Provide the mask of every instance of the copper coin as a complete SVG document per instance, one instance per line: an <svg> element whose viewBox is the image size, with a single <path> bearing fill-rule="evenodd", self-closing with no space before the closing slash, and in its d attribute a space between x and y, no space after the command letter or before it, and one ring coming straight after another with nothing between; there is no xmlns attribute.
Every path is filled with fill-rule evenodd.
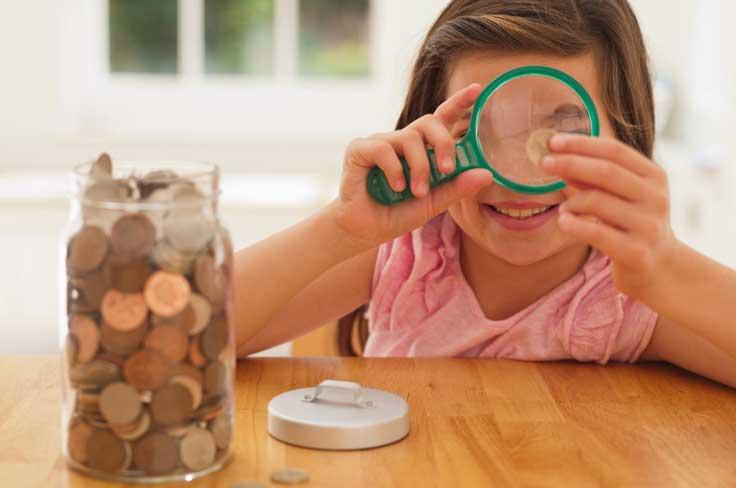
<svg viewBox="0 0 736 488"><path fill-rule="evenodd" d="M220 396L214 396L206 399L194 413L195 417L203 421L209 421L215 419L225 411L225 404L224 397Z"/></svg>
<svg viewBox="0 0 736 488"><path fill-rule="evenodd" d="M207 358L201 353L200 338L202 336L196 336L192 338L190 344L189 357L189 361L195 366L199 367L203 367L207 362Z"/></svg>
<svg viewBox="0 0 736 488"><path fill-rule="evenodd" d="M539 129L532 132L527 140L526 149L527 155L530 161L537 165L538 165L545 156L550 152L549 147L549 141L557 132L553 129Z"/></svg>
<svg viewBox="0 0 736 488"><path fill-rule="evenodd" d="M180 384L169 383L154 391L151 403L151 413L153 421L159 425L168 426L180 423L190 418L193 412L193 399L188 389Z"/></svg>
<svg viewBox="0 0 736 488"><path fill-rule="evenodd" d="M207 328L205 328L201 335L200 347L203 355L210 360L216 360L225 347L229 337L229 328L227 322L222 315L213 319Z"/></svg>
<svg viewBox="0 0 736 488"><path fill-rule="evenodd" d="M103 180L107 179L112 178L112 161L110 157L107 153L102 153L93 164L90 171L90 176L95 180Z"/></svg>
<svg viewBox="0 0 736 488"><path fill-rule="evenodd" d="M152 270L147 256L132 258L112 253L108 257L103 268L106 280L110 287L125 293L141 293L147 280L151 274Z"/></svg>
<svg viewBox="0 0 736 488"><path fill-rule="evenodd" d="M131 354L137 350L142 342L146 334L148 329L145 324L137 328L130 331L122 332L114 329L104 322L101 328L101 340L103 348L110 353L120 356L126 356Z"/></svg>
<svg viewBox="0 0 736 488"><path fill-rule="evenodd" d="M100 408L100 394L92 392L81 391L76 394L77 402L78 406L83 410L89 412L101 413Z"/></svg>
<svg viewBox="0 0 736 488"><path fill-rule="evenodd" d="M219 395L226 393L228 382L228 373L227 366L221 361L213 361L205 368L205 390L208 396Z"/></svg>
<svg viewBox="0 0 736 488"><path fill-rule="evenodd" d="M116 382L105 387L100 396L100 410L107 420L112 424L122 425L131 423L137 420L142 410L142 406L138 391L128 384L121 382Z"/></svg>
<svg viewBox="0 0 736 488"><path fill-rule="evenodd" d="M184 331L177 327L173 326L162 326L154 328L146 337L145 342L145 348L159 351L173 363L177 363L183 360L187 356L189 344L188 337Z"/></svg>
<svg viewBox="0 0 736 488"><path fill-rule="evenodd" d="M70 334L76 338L78 347L77 354L77 361L81 363L86 363L92 360L95 356L98 350L100 342L100 331L95 321L86 316L80 315L74 315L70 317L69 326Z"/></svg>
<svg viewBox="0 0 736 488"><path fill-rule="evenodd" d="M187 388L192 398L192 409L197 409L201 403L202 399L202 384L192 377L185 375L181 375L177 376L172 376L169 383L178 384Z"/></svg>
<svg viewBox="0 0 736 488"><path fill-rule="evenodd" d="M175 469L179 461L178 450L178 442L173 438L165 434L157 432L151 432L135 443L133 450L133 456L135 465L142 469L146 473L150 475L160 475L167 474Z"/></svg>
<svg viewBox="0 0 736 488"><path fill-rule="evenodd" d="M88 464L91 468L105 472L114 473L121 471L126 468L130 461L130 446L109 431L101 430L95 430L91 435L88 441Z"/></svg>
<svg viewBox="0 0 736 488"><path fill-rule="evenodd" d="M151 276L146 283L144 291L145 299L148 305L155 314L164 317L172 317L182 312L189 302L191 294L191 288L188 281L184 276L164 271L158 271Z"/></svg>
<svg viewBox="0 0 736 488"><path fill-rule="evenodd" d="M149 390L154 390L165 384L169 377L171 367L171 363L164 355L157 351L144 349L130 356L126 362L124 368L124 374L126 381L140 391Z"/></svg>
<svg viewBox="0 0 736 488"><path fill-rule="evenodd" d="M104 261L108 251L108 240L103 230L97 227L91 226L86 226L73 236L69 244L67 259L67 266L69 274L73 276L78 276L86 274L100 267Z"/></svg>
<svg viewBox="0 0 736 488"><path fill-rule="evenodd" d="M218 448L223 449L227 449L230 444L232 436L232 420L230 416L225 414L222 414L210 422L209 428L213 435Z"/></svg>
<svg viewBox="0 0 736 488"><path fill-rule="evenodd" d="M221 311L225 303L227 297L228 287L230 282L226 274L221 271L216 265L213 257L207 254L202 254L194 261L194 281L198 290L208 299L214 312Z"/></svg>
<svg viewBox="0 0 736 488"><path fill-rule="evenodd" d="M199 428L194 428L189 431L180 442L180 459L185 466L194 471L199 471L204 469L211 465L214 461L216 453L216 447L214 438L211 433L207 430Z"/></svg>
<svg viewBox="0 0 736 488"><path fill-rule="evenodd" d="M126 432L121 432L113 426L113 430L117 436L124 440L129 441L133 441L137 440L143 436L149 430L151 425L151 421L150 416L147 411L144 410L134 428Z"/></svg>
<svg viewBox="0 0 736 488"><path fill-rule="evenodd" d="M197 382L200 386L200 389L204 381L204 375L201 369L192 365L188 363L180 363L173 367L171 373L172 378L175 376L187 376L191 378Z"/></svg>
<svg viewBox="0 0 736 488"><path fill-rule="evenodd" d="M156 240L156 229L148 217L141 213L125 215L117 220L113 226L111 232L111 239L112 249L119 255L130 257L140 257L148 255L152 250Z"/></svg>
<svg viewBox="0 0 736 488"><path fill-rule="evenodd" d="M68 432L67 443L68 453L73 460L81 464L86 464L88 459L88 453L87 448L89 439L94 430L90 425L78 419L70 428Z"/></svg>
<svg viewBox="0 0 736 488"><path fill-rule="evenodd" d="M123 355L119 355L111 352L100 352L96 357L97 359L109 362L114 364L118 366L122 370L126 359Z"/></svg>
<svg viewBox="0 0 736 488"><path fill-rule="evenodd" d="M67 366L70 367L77 363L78 343L76 338L72 335L66 335L64 355L67 362Z"/></svg>
<svg viewBox="0 0 736 488"><path fill-rule="evenodd" d="M113 289L108 291L104 297L101 306L101 311L105 322L114 329L123 332L128 332L138 328L144 324L148 314L148 310L146 303L142 294L127 294Z"/></svg>
<svg viewBox="0 0 736 488"><path fill-rule="evenodd" d="M73 367L69 370L69 378L72 383L78 386L91 387L103 387L112 382L117 381L121 378L121 372L119 367L112 363L97 359L88 363L78 364Z"/></svg>
<svg viewBox="0 0 736 488"><path fill-rule="evenodd" d="M81 277L70 278L67 283L67 310L71 312L87 313L99 311L103 297L109 288L107 280L102 269L88 273Z"/></svg>
<svg viewBox="0 0 736 488"><path fill-rule="evenodd" d="M201 295L196 293L192 293L189 306L188 307L192 313L192 317L191 321L188 325L190 335L195 335L201 332L209 324L211 316L211 307L208 301Z"/></svg>

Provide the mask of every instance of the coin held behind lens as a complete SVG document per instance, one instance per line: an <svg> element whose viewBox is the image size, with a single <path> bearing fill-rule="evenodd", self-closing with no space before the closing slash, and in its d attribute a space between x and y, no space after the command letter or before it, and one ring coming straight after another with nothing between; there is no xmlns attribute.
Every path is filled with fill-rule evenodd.
<svg viewBox="0 0 736 488"><path fill-rule="evenodd" d="M549 147L549 140L558 132L553 129L538 129L531 133L527 141L526 148L527 156L534 164L539 165L542 159L550 152Z"/></svg>

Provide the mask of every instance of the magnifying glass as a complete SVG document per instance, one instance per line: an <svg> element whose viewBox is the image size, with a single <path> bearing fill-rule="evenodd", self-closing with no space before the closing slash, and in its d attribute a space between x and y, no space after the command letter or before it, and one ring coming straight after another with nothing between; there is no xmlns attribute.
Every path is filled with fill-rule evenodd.
<svg viewBox="0 0 736 488"><path fill-rule="evenodd" d="M579 82L562 71L547 66L524 66L502 74L482 91L473 108L468 132L456 144L456 168L451 174L443 174L437 168L434 149L427 149L430 165L430 188L435 187L453 179L463 172L477 168L491 170L495 183L515 192L527 194L542 194L557 191L565 187L565 183L557 177L545 173L539 165L542 156L546 155L549 138L558 132L580 134L597 137L600 130L599 117L591 96ZM377 166L368 173L367 186L369 194L381 204L391 205L413 198L410 188L410 169L405 159L400 158L407 183L406 189L400 193L391 189L384 173Z"/></svg>

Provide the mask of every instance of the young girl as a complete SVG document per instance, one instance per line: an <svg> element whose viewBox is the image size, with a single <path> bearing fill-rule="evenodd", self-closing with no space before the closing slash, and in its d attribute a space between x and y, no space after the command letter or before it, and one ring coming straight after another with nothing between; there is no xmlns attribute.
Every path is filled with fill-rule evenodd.
<svg viewBox="0 0 736 488"><path fill-rule="evenodd" d="M635 361L642 359L668 361L736 388L736 273L680 243L670 228L667 178L663 170L651 160L654 135L653 99L645 49L638 23L626 0L454 0L446 7L422 45L396 131L355 140L346 151L339 197L312 217L237 254L235 302L239 355L247 355L295 338L367 304L369 331L364 356L433 356L498 357L526 360ZM538 196L517 194L494 184L488 170L472 170L429 192L426 146L435 147L440 171L450 172L455 165L454 143L467 129L470 110L482 87L504 72L525 65L545 65L565 71L581 82L591 95L601 116L601 138L558 134L550 142L551 154L542 161L542 168L569 183L564 191ZM395 191L406 187L398 156L403 154L411 168L413 200L388 208L375 203L366 192L366 176L373 166L381 167Z"/></svg>

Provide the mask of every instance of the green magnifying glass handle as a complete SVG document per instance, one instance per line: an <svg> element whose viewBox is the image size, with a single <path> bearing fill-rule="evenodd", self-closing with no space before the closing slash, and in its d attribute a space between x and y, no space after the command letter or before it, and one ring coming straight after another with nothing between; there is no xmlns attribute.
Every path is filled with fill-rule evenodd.
<svg viewBox="0 0 736 488"><path fill-rule="evenodd" d="M411 170L406 160L401 156L400 158L406 183L406 189L398 193L392 189L383 171L378 167L374 167L369 173L367 180L367 191L376 201L384 205L393 205L414 198L411 189ZM455 169L450 173L446 174L438 171L434 149L428 149L427 153L430 165L429 185L431 189L450 181L463 172L480 166L472 163L465 148L462 144L456 144L456 160Z"/></svg>

